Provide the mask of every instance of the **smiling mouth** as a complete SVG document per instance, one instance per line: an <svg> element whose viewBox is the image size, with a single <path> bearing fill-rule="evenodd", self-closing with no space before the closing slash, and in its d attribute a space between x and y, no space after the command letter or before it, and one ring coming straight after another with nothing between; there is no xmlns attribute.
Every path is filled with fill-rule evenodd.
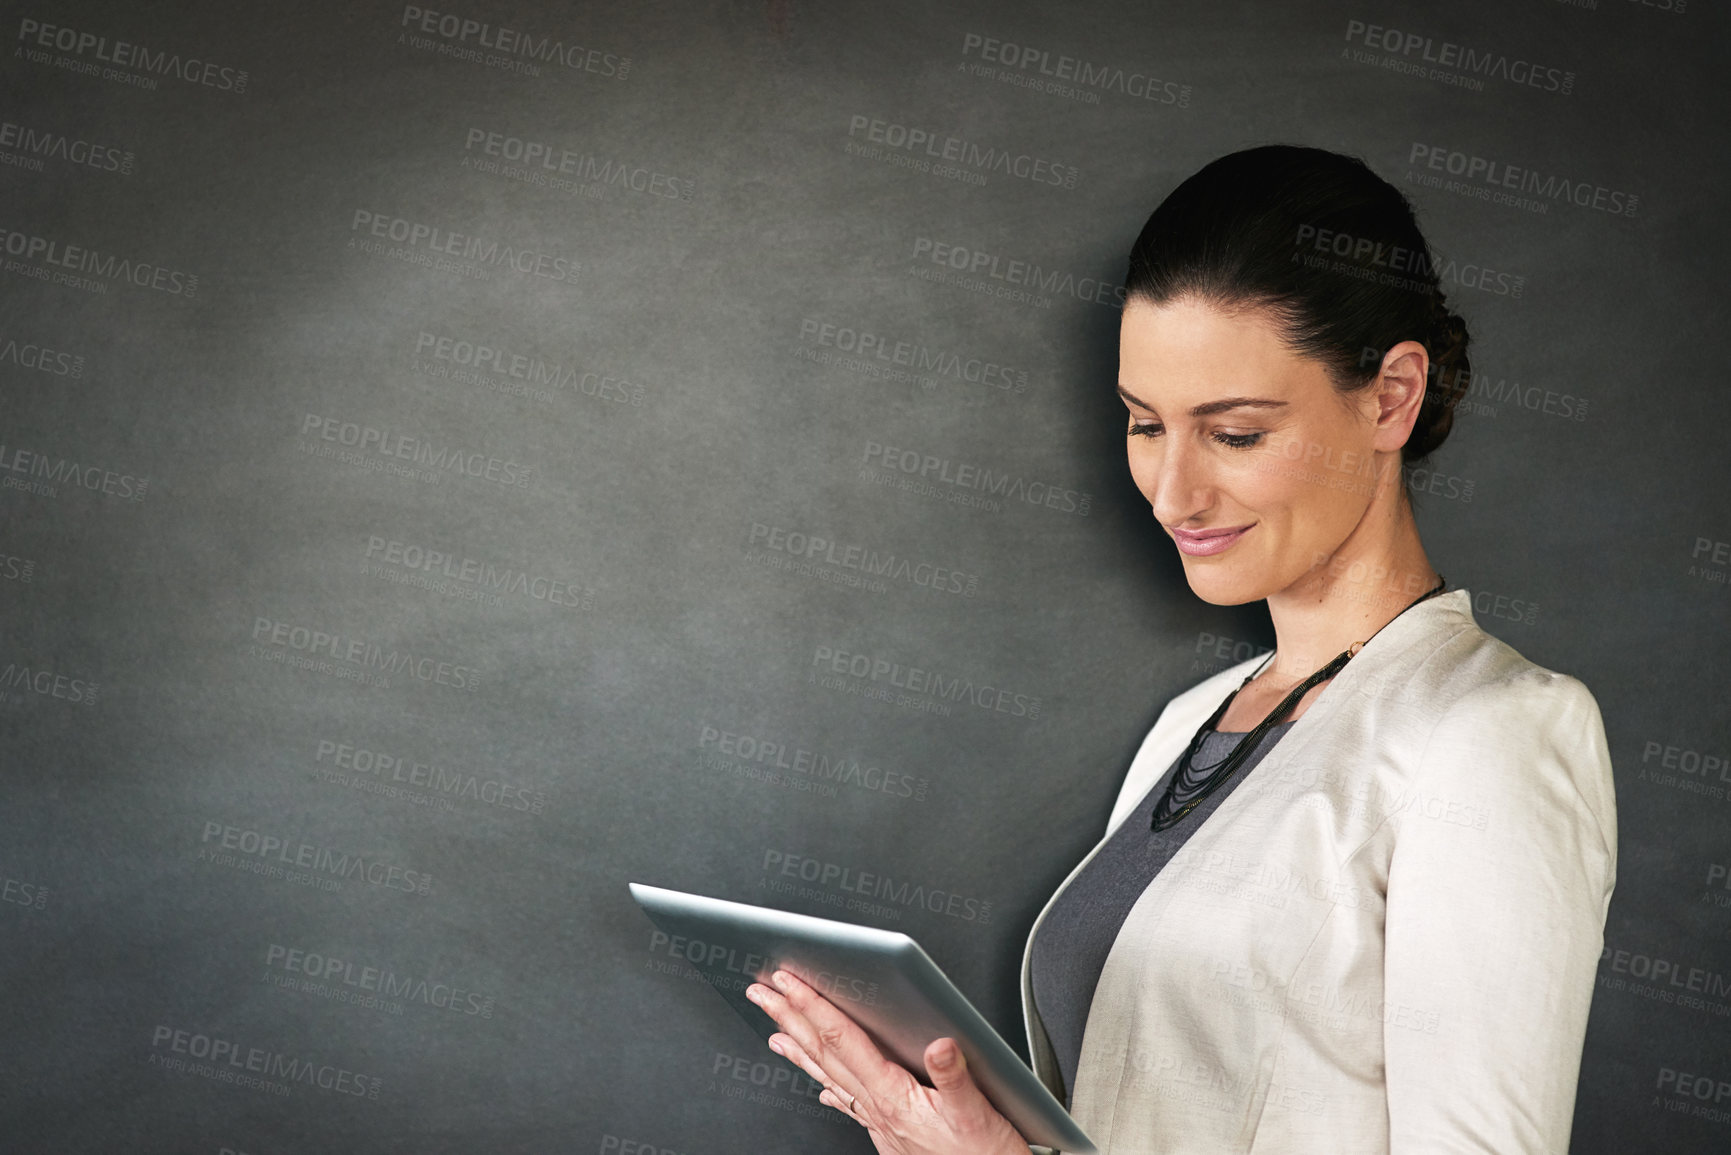
<svg viewBox="0 0 1731 1155"><path fill-rule="evenodd" d="M1181 552L1190 556L1207 556L1217 554L1231 547L1253 526L1245 526L1197 531L1188 531L1172 528L1168 529Z"/></svg>

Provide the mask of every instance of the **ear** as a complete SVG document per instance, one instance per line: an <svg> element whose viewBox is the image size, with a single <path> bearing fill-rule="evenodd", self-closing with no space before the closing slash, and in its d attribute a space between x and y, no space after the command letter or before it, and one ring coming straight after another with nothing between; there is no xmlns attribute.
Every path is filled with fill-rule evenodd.
<svg viewBox="0 0 1731 1155"><path fill-rule="evenodd" d="M1406 443L1422 406L1429 382L1430 363L1428 353L1423 344L1408 339L1395 345L1385 354L1371 390L1377 409L1372 415L1377 423L1372 445L1376 451L1398 452Z"/></svg>

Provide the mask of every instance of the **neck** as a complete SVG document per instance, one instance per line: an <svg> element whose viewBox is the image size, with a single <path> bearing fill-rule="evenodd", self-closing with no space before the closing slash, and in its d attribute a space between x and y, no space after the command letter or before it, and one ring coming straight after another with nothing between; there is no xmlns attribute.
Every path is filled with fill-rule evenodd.
<svg viewBox="0 0 1731 1155"><path fill-rule="evenodd" d="M1333 555L1323 558L1295 583L1267 598L1276 637L1276 654L1259 680L1278 685L1296 684L1356 642L1364 642L1440 581L1420 541L1401 470L1396 467L1382 483L1364 517Z"/></svg>

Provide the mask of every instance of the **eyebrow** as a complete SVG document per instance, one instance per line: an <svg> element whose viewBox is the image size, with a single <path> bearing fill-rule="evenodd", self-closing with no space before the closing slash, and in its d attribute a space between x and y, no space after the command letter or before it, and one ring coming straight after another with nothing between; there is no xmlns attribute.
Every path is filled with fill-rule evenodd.
<svg viewBox="0 0 1731 1155"><path fill-rule="evenodd" d="M1209 402L1192 407L1189 411L1190 416L1199 417L1215 414L1238 408L1276 408L1288 405L1287 401L1247 397L1229 397L1217 401ZM1120 384L1117 388L1117 393L1126 400L1142 408L1153 411L1153 407L1133 395Z"/></svg>

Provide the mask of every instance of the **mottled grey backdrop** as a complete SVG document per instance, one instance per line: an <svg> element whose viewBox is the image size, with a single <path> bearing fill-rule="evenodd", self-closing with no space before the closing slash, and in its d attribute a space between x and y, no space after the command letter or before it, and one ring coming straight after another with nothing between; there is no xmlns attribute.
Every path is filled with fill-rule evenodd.
<svg viewBox="0 0 1731 1155"><path fill-rule="evenodd" d="M1413 197L1477 341L1475 390L1421 483L1420 524L1433 558L1494 634L1595 691L1618 768L1622 866L1583 1065L1574 1150L1709 1152L1731 1144L1731 724L1725 700L1731 513L1723 377L1725 16L1686 0L1236 3L506 3L137 4L43 0L5 6L0 179L0 1144L14 1150L737 1153L867 1150L693 975L627 898L628 879L853 918L912 932L1018 1047L1017 962L1033 914L1100 832L1131 751L1168 697L1272 640L1265 614L1201 604L1128 480L1112 387L1121 260L1146 215L1177 180L1226 150L1278 140L1355 152ZM868 904L832 879L879 875Z"/></svg>

